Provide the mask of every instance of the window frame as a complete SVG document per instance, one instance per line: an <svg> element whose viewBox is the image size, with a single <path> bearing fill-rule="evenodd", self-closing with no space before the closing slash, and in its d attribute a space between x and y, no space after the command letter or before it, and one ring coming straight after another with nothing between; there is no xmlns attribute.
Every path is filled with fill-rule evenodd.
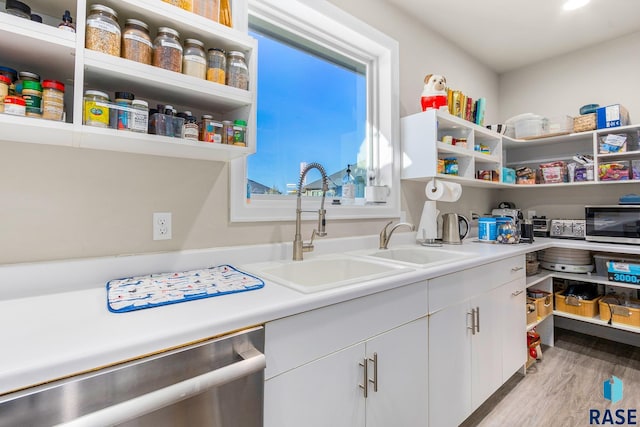
<svg viewBox="0 0 640 427"><path fill-rule="evenodd" d="M248 0L249 15L269 24L283 27L289 32L304 38L309 38L320 46L338 50L342 54L365 63L367 68L367 118L373 122L367 123L366 137L370 142L369 160L377 166L378 183L391 186L391 193L385 205L348 205L332 206L330 200L325 201L327 219L380 218L398 217L400 213L400 165L401 159L399 121L399 51L397 42L384 34L352 16L325 0ZM247 158L243 157L231 161L229 166L230 216L231 222L280 221L290 221L295 219L296 197L285 199L253 194L247 201ZM304 209L318 209L320 197L303 197ZM315 214L303 215L303 219L315 219Z"/></svg>

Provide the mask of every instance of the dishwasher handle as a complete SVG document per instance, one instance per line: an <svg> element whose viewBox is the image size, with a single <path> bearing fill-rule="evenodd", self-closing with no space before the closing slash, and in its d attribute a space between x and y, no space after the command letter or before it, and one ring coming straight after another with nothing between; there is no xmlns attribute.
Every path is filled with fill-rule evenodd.
<svg viewBox="0 0 640 427"><path fill-rule="evenodd" d="M93 427L99 425L112 425L124 422L173 404L198 394L208 389L225 384L243 377L265 369L266 365L266 357L255 348L239 354L244 360L229 365L171 385L100 410L82 416L71 421L59 424L54 427Z"/></svg>

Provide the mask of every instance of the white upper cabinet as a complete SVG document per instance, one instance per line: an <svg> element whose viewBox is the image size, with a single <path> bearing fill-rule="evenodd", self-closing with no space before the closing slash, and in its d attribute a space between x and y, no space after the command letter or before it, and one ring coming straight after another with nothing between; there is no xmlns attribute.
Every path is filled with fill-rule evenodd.
<svg viewBox="0 0 640 427"><path fill-rule="evenodd" d="M0 114L0 133L2 140L26 143L40 143L175 157L223 161L255 153L257 56L257 42L247 34L247 5L245 0L235 0L232 5L234 27L231 28L159 0L64 0L53 2L45 0L33 0L29 2L33 12L43 16L45 23L38 23L0 12L0 65L18 70L35 72L45 79L53 79L65 83L65 102L66 120L62 122ZM180 32L180 42L192 37L204 43L205 51L210 48L223 48L226 52L234 50L244 52L249 72L249 90L244 90L94 51L85 48L85 31L87 15L92 4L101 4L116 10L122 31L128 18L138 19L148 24L152 41L161 25L172 28ZM98 90L108 93L112 98L116 91L132 92L136 99L146 100L152 109L158 104L170 104L180 111L190 111L199 120L202 114L211 114L215 120L243 120L247 122L246 147L203 142L163 136L87 126L83 125L83 94L88 89ZM56 28L65 10L69 10L76 26L76 34Z"/></svg>

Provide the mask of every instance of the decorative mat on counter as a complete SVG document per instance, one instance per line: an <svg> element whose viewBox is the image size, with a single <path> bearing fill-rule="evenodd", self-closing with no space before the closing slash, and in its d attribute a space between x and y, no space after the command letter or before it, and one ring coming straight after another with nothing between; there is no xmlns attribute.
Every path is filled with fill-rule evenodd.
<svg viewBox="0 0 640 427"><path fill-rule="evenodd" d="M179 272L162 273L111 280L106 284L109 312L120 313L205 298L259 289L265 286L261 279L238 270L230 265L220 265L210 268Z"/></svg>

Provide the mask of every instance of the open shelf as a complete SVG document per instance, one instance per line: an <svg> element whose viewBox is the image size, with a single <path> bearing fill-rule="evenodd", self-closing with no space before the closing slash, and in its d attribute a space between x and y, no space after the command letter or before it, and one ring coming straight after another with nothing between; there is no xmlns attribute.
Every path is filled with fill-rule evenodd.
<svg viewBox="0 0 640 427"><path fill-rule="evenodd" d="M591 318L571 314L555 310L554 309L553 315L571 319L580 321L599 325L622 330L636 333L640 333L640 328L618 323L614 323L610 324L608 322L601 320L599 316Z"/></svg>

